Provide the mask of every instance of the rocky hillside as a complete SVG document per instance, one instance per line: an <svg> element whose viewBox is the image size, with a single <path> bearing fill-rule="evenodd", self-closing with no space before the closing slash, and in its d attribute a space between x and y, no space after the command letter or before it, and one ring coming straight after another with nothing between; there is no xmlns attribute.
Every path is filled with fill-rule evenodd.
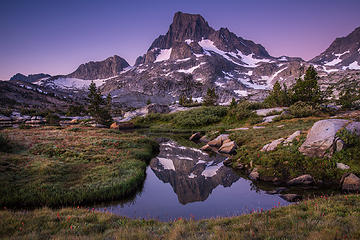
<svg viewBox="0 0 360 240"><path fill-rule="evenodd" d="M10 78L10 81L20 81L29 82L31 83L37 81L41 79L47 79L52 76L51 75L42 73L38 74L31 74L27 76L20 73L18 73L16 74Z"/></svg>
<svg viewBox="0 0 360 240"><path fill-rule="evenodd" d="M335 40L325 51L318 56L309 61L317 65L322 65L322 68L328 71L332 71L345 70L349 69L352 70L360 70L360 26L351 33L345 37L337 38Z"/></svg>

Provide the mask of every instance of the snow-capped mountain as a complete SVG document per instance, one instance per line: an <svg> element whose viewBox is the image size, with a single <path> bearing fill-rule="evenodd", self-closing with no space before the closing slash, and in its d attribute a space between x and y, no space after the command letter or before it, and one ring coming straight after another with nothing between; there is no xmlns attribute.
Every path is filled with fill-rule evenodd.
<svg viewBox="0 0 360 240"><path fill-rule="evenodd" d="M229 103L234 96L235 99L244 98L255 100L263 100L276 81L290 85L294 83L296 78L303 75L307 67L311 64L315 66L321 78L319 82L325 86L336 81L351 72L360 70L360 27L346 37L336 39L327 50L307 63L300 58L284 56L278 57L271 56L263 46L238 36L226 28L213 29L201 15L177 12L166 34L155 39L145 54L137 58L135 65L131 66L122 58L118 56L111 57L103 61L86 63L79 66L75 72L65 75L40 78L31 82L38 85L61 90L86 90L93 80L104 94L111 93L114 102L131 107L143 107L149 100L154 103L169 104L177 101L180 95L192 96L193 100L201 101L208 88L215 88L221 104ZM356 73L351 75L357 77Z"/></svg>
<svg viewBox="0 0 360 240"><path fill-rule="evenodd" d="M285 56L277 58L270 56L266 49L261 45L237 36L226 28L212 29L202 16L177 12L167 33L158 37L151 45L146 54L138 58L134 67L128 71L106 82L102 87L104 92L110 92L118 100L125 103L129 98L133 99L132 95L141 95L144 99L136 103L142 105L150 98L152 102L170 103L176 100L180 95L184 93L200 101L208 88L215 87L221 103L227 103L233 98L249 97L253 99L260 99L264 98L266 91L271 88L275 81L292 81L302 73L305 62L300 58L293 58ZM190 79L185 77L185 75L191 75Z"/></svg>
<svg viewBox="0 0 360 240"><path fill-rule="evenodd" d="M42 73L38 74L33 74L27 75L27 76L20 73L18 73L16 74L10 78L10 81L14 81L18 80L19 81L30 82L30 83L38 81L38 80L47 78L51 77L51 75Z"/></svg>
<svg viewBox="0 0 360 240"><path fill-rule="evenodd" d="M333 72L341 70L360 70L360 26L351 33L345 37L338 38L322 53L318 56L309 61L317 65L322 65L319 67L328 72Z"/></svg>

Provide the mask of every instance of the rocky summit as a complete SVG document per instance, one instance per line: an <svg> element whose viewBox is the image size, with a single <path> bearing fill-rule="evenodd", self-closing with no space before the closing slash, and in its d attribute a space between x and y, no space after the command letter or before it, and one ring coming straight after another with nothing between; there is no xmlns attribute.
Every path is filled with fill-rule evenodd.
<svg viewBox="0 0 360 240"><path fill-rule="evenodd" d="M111 94L114 103L124 106L139 108L145 106L148 101L160 104L171 104L178 100L180 95L191 96L194 101L201 102L208 88L215 88L219 104L229 104L232 98L239 99L248 99L254 101L260 101L264 99L276 81L291 87L297 77L302 76L309 65L314 65L320 76L319 82L323 90L334 85L334 94L338 95L342 87L350 82L356 84L360 82L359 72L360 68L360 28L355 29L352 33L345 37L336 39L326 51L308 62L296 57L285 56L277 57L272 57L262 45L238 36L227 28L213 29L201 15L177 12L174 16L167 33L156 38L144 55L138 57L134 66L129 66L125 59L115 55L103 61L86 63L79 66L73 73L47 78L39 78L32 83L53 89L80 90L86 90L92 79L104 94Z"/></svg>

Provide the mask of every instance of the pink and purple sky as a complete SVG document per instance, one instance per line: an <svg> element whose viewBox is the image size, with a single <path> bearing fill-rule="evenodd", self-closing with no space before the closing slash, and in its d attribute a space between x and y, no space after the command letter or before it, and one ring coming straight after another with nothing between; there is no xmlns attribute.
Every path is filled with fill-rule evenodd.
<svg viewBox="0 0 360 240"><path fill-rule="evenodd" d="M166 33L175 12L180 11L188 13L199 13L206 19L213 28L227 27L237 35L263 45L273 57L284 55L300 57L308 60L319 54L327 48L335 38L347 35L360 25L360 0L253 0L249 1L231 0L213 1L209 0L184 0L180 1L158 0L135 0L131 1L117 0L2 0L0 4L0 79L6 80L16 73L30 74L44 72L52 75L67 74L75 70L80 64L90 61L99 61L116 54L124 58L132 65L137 57L145 53L154 39L160 35Z"/></svg>

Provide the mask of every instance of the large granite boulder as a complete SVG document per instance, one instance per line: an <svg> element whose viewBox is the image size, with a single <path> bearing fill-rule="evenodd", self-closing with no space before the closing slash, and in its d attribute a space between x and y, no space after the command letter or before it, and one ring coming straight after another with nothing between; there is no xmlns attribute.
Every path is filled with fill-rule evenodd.
<svg viewBox="0 0 360 240"><path fill-rule="evenodd" d="M335 135L343 128L347 130L360 136L360 122L352 122L348 120L340 119L328 119L326 120L322 120L315 123L308 134L306 140L298 150L304 154L311 157L318 157L331 156L334 151L341 151L344 147L344 142L339 138Z"/></svg>
<svg viewBox="0 0 360 240"><path fill-rule="evenodd" d="M313 157L324 157L327 152L331 154L334 150L333 148L336 137L336 133L341 129L346 126L349 122L349 120L339 119L329 119L325 120L322 120L315 123L308 134L306 139L304 143L300 146L299 151L308 156Z"/></svg>

